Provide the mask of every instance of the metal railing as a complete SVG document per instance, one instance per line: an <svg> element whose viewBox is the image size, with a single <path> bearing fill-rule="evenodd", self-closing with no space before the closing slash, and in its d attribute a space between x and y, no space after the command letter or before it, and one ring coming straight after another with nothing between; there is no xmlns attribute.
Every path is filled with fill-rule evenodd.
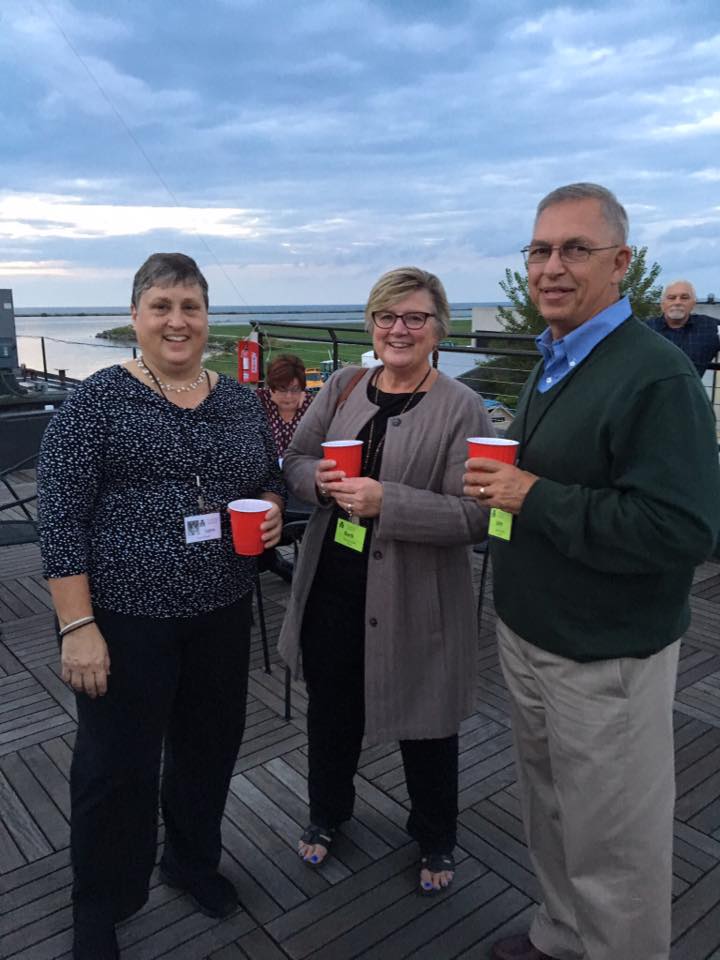
<svg viewBox="0 0 720 960"><path fill-rule="evenodd" d="M450 333L437 349L444 359L458 357L451 374L466 383L488 400L497 401L512 411L521 388L538 357L533 336L493 331L474 331L467 333ZM327 345L329 366L333 372L346 363L359 362L362 353L373 348L371 336L363 327L346 324L303 323L249 319L249 327L257 333L260 346L260 374L263 379L264 356L277 350L288 350L293 343ZM22 374L29 380L41 378L48 383L74 386L82 381L68 375L66 369L58 369L56 374L49 372L46 342L56 338L40 336L43 366L42 371L21 367ZM705 385L720 427L720 363L714 362L708 366L711 376L705 378ZM225 336L215 331L212 338L216 342L226 338L234 346L239 338L234 334ZM116 347L136 356L137 348L127 343ZM461 369L460 358L467 358L467 369ZM455 341L464 341L458 347Z"/></svg>
<svg viewBox="0 0 720 960"><path fill-rule="evenodd" d="M513 412L520 391L530 371L537 364L538 357L534 335L489 331L472 331L466 334L450 333L447 341L468 340L468 345L451 346L446 342L440 343L438 350L442 356L466 355L476 358L474 364L460 374L453 374L482 395L486 400L497 401ZM261 376L263 355L268 341L276 341L276 345L307 342L330 343L332 370L336 370L343 361L341 355L343 346L372 348L371 336L362 328L292 324L292 330L288 333L288 325L275 322L252 321L251 325L257 333L261 348ZM708 365L709 375L704 376L704 384L715 413L719 441L720 437L720 361ZM325 331L326 337L312 336L298 331L309 329L316 333L320 330ZM348 334L355 334L362 339L348 338Z"/></svg>
<svg viewBox="0 0 720 960"><path fill-rule="evenodd" d="M500 333L485 331L475 331L467 333L451 333L437 346L441 359L439 366L449 365L450 358L455 358L450 374L471 386L489 400L497 400L509 408L514 407L520 390L529 372L537 361L537 353L532 335ZM373 348L370 334L361 327L293 323L290 331L286 323L270 321L252 321L251 326L257 334L261 349L261 380L263 376L263 358L269 350L286 350L292 343L313 344L327 344L329 348L329 362L332 372L346 362L359 362L358 354ZM465 341L460 345L455 345L455 341Z"/></svg>

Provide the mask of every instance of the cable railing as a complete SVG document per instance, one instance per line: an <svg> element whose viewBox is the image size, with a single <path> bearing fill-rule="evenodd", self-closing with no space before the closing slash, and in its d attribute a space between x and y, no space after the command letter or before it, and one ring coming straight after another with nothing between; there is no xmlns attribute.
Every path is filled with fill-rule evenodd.
<svg viewBox="0 0 720 960"><path fill-rule="evenodd" d="M440 369L474 389L488 401L500 403L512 410L529 371L538 359L533 336L489 331L473 331L460 333L452 331L438 346ZM253 321L252 326L258 337L263 360L268 353L285 351L293 343L327 345L329 355L322 368L328 374L346 363L356 363L362 360L362 355L372 351L371 335L362 327L293 324L291 329L284 323ZM259 371L262 378L263 365ZM463 341L459 346L455 341Z"/></svg>

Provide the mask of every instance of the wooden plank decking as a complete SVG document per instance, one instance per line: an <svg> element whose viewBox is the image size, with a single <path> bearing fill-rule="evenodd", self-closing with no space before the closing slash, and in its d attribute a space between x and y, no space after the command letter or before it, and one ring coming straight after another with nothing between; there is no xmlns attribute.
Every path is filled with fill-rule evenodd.
<svg viewBox="0 0 720 960"><path fill-rule="evenodd" d="M258 636L253 647L246 737L236 766L224 822L224 869L240 888L244 909L222 923L196 913L188 900L155 880L148 905L118 929L123 959L136 960L164 957L179 960L284 960L399 960L403 957L485 959L495 938L525 929L538 891L524 844L513 764L506 694L494 650L492 602L487 598L481 634L478 712L464 723L461 736L459 862L455 883L448 893L429 899L416 896L417 852L404 830L408 804L399 753L393 744L365 750L360 764L356 815L335 844L333 859L319 872L304 866L295 855L296 840L305 821L305 696L301 685L293 688L293 718L287 724L282 717L282 671L275 657L271 676L264 674ZM0 957L22 960L68 957L71 944L68 778L75 723L74 698L60 680L49 599L41 573L37 546L0 547ZM720 960L720 565L709 563L698 570L693 593L694 622L683 644L676 707L678 793L674 877L674 960ZM288 588L269 573L264 575L263 588L272 648L282 617Z"/></svg>

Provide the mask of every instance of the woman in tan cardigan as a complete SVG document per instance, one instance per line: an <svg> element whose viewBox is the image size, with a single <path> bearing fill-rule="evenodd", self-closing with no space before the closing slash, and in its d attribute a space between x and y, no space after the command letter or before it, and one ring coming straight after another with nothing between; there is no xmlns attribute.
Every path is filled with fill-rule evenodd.
<svg viewBox="0 0 720 960"><path fill-rule="evenodd" d="M280 636L280 653L298 676L302 670L308 689L308 714L310 823L300 840L299 853L308 864L317 866L326 858L338 826L353 815L355 773L364 736L371 742L399 739L411 803L408 831L421 847L420 890L432 894L452 882L456 833L459 723L473 709L476 637L469 545L484 539L488 513L474 500L461 495L467 437L493 433L481 397L431 367L430 356L449 328L450 311L444 289L436 276L415 268L400 268L382 276L371 291L365 317L381 366L365 371L347 367L332 376L301 422L284 459L287 485L298 498L317 504L304 539L288 611ZM321 459L323 440L363 439L362 476L350 479L329 459Z"/></svg>

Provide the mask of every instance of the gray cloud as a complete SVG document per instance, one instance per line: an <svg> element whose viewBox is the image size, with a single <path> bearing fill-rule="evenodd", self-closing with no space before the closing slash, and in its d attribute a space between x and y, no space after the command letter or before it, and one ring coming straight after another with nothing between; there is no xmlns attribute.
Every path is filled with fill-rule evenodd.
<svg viewBox="0 0 720 960"><path fill-rule="evenodd" d="M359 301L377 272L399 262L419 262L438 269L454 300L495 299L505 266L520 266L518 250L528 238L537 199L559 183L591 178L612 187L630 211L633 235L673 275L684 272L709 289L717 267L706 253L713 244L720 173L714 150L718 130L720 13L712 1L619 3L508 0L501 6L465 0L313 0L300 4L293 0L210 0L202 12L189 0L161 6L129 2L110 15L101 0L48 0L47 5L5 0L0 38L0 119L13 147L0 153L0 261L38 264L38 271L18 268L15 299L40 295L43 263L50 277L58 261L66 272L47 288L67 303L108 301L117 291L113 271L130 273L152 248L186 248L205 262L230 263L237 290L248 301ZM237 296L219 270L216 284L225 303ZM52 210L37 199L54 197Z"/></svg>

